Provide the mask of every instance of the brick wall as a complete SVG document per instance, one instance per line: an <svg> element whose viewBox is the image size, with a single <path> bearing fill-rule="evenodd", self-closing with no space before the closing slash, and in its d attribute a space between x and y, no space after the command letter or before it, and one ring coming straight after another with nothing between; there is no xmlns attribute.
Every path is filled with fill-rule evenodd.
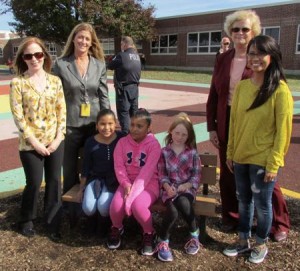
<svg viewBox="0 0 300 271"><path fill-rule="evenodd" d="M212 69L214 64L215 54L187 55L187 33L191 32L210 31L222 31L222 36L224 36L223 26L226 16L235 10L229 10L231 11L218 12L214 13L210 12L191 16L180 16L169 18L156 20L157 34L178 34L177 55L150 55L150 45L145 43L144 47L148 65L157 66L169 66L187 68L195 68ZM293 4L288 4L253 8L259 16L263 27L273 26L280 27L280 45L283 56L283 63L286 70L295 70L300 72L300 53L296 54L296 42L298 25L300 24L300 3Z"/></svg>

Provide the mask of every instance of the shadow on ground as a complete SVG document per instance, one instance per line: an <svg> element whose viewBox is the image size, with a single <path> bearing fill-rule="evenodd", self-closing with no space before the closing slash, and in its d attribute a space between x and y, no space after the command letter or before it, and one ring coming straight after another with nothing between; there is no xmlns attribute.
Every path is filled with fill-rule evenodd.
<svg viewBox="0 0 300 271"><path fill-rule="evenodd" d="M218 225L221 218L207 218L207 230L209 237L200 252L194 256L186 255L183 249L187 235L187 229L183 221L179 220L173 231L170 242L174 257L174 261L170 263L161 263L155 256L151 257L140 256L139 249L141 242L141 230L134 220L127 220L122 248L118 250L107 250L106 245L106 239L90 235L87 226L87 219L81 216L76 227L70 231L67 215L64 215L62 229L63 239L57 243L50 240L43 228L43 223L41 218L42 212L43 192L40 192L38 218L34 224L38 233L36 237L29 239L20 235L17 231L16 224L18 217L21 194L2 199L0 199L0 231L1 237L0 270L161 270L237 270L300 270L300 242L299 238L300 224L300 201L289 198L287 200L291 218L292 229L287 242L279 243L269 242L269 253L264 263L257 265L250 264L247 260L247 255L231 258L223 256L222 251L228 243L232 243L238 236L234 233L224 233L220 231ZM154 226L158 229L162 219L159 214L154 214Z"/></svg>

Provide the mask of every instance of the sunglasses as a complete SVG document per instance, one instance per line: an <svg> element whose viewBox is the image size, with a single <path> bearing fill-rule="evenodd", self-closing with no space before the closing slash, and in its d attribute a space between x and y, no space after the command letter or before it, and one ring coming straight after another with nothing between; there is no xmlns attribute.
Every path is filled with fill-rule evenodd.
<svg viewBox="0 0 300 271"><path fill-rule="evenodd" d="M248 33L251 29L250 29L246 27L241 28L237 27L235 27L231 29L231 32L237 33L241 31L244 33Z"/></svg>
<svg viewBox="0 0 300 271"><path fill-rule="evenodd" d="M26 60L30 60L34 57L33 56L37 59L39 60L40 59L44 57L44 53L42 52L35 52L37 53L29 54L23 54L23 59Z"/></svg>
<svg viewBox="0 0 300 271"><path fill-rule="evenodd" d="M229 45L229 42L224 42L223 45Z"/></svg>

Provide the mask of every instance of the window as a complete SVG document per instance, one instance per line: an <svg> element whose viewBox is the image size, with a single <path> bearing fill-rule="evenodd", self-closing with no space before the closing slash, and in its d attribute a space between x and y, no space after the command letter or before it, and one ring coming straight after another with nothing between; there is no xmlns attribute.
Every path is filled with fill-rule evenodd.
<svg viewBox="0 0 300 271"><path fill-rule="evenodd" d="M0 56L2 59L3 55L3 48L0 47Z"/></svg>
<svg viewBox="0 0 300 271"><path fill-rule="evenodd" d="M55 57L57 56L56 44L54 43L46 43L47 50L50 55L50 56Z"/></svg>
<svg viewBox="0 0 300 271"><path fill-rule="evenodd" d="M14 57L15 57L18 50L18 46L14 46L13 49L13 53Z"/></svg>
<svg viewBox="0 0 300 271"><path fill-rule="evenodd" d="M159 35L156 39L151 42L151 54L177 54L177 46L178 38L177 34L170 34L168 35Z"/></svg>
<svg viewBox="0 0 300 271"><path fill-rule="evenodd" d="M221 31L212 31L210 32L209 32L188 33L187 49L187 53L190 54L198 54L215 53L219 50L220 46L221 38Z"/></svg>
<svg viewBox="0 0 300 271"><path fill-rule="evenodd" d="M102 44L105 55L114 55L115 53L114 38L104 38L100 41L102 41Z"/></svg>
<svg viewBox="0 0 300 271"><path fill-rule="evenodd" d="M300 53L300 25L298 25L297 37L296 48L296 53Z"/></svg>
<svg viewBox="0 0 300 271"><path fill-rule="evenodd" d="M280 37L280 27L264 27L262 30L262 34L270 36L274 38L277 42L279 45Z"/></svg>
<svg viewBox="0 0 300 271"><path fill-rule="evenodd" d="M142 44L142 40L137 40L135 43L136 48L137 50L141 50L141 52L143 48Z"/></svg>

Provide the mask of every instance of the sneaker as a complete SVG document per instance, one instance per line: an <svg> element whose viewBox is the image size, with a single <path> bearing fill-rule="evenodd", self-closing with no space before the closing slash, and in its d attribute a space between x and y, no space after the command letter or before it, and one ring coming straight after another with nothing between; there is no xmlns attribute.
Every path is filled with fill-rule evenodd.
<svg viewBox="0 0 300 271"><path fill-rule="evenodd" d="M173 261L173 257L169 247L169 243L165 241L160 241L156 247L155 251L159 252L158 253L158 259L165 262Z"/></svg>
<svg viewBox="0 0 300 271"><path fill-rule="evenodd" d="M153 235L153 233L147 234L149 233L144 233L143 238L143 242L142 249L141 251L142 255L148 256L152 256L154 252L153 247L154 240Z"/></svg>
<svg viewBox="0 0 300 271"><path fill-rule="evenodd" d="M263 262L268 252L268 248L267 248L266 244L262 244L260 245L256 245L253 249L249 258L249 260L251 263L255 263L257 264Z"/></svg>
<svg viewBox="0 0 300 271"><path fill-rule="evenodd" d="M108 238L107 245L109 249L116 249L120 247L121 243L121 235L122 235L124 231L122 227L122 229L115 228L117 227L112 227Z"/></svg>
<svg viewBox="0 0 300 271"><path fill-rule="evenodd" d="M195 255L199 250L201 245L198 239L198 238L193 237L185 244L184 248L186 253L191 255Z"/></svg>
<svg viewBox="0 0 300 271"><path fill-rule="evenodd" d="M228 247L224 250L223 249L223 254L227 256L232 257L237 256L239 254L246 252L250 250L250 243L248 239L244 240L240 240L236 243Z"/></svg>

